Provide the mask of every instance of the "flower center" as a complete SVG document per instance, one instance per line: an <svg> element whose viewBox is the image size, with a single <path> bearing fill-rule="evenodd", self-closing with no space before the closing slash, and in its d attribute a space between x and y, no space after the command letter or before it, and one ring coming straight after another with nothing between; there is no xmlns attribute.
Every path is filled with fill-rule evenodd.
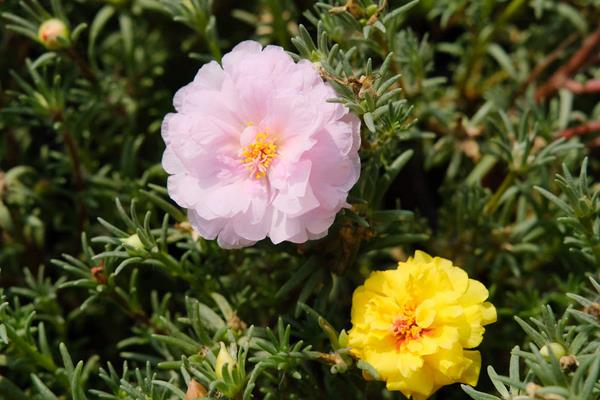
<svg viewBox="0 0 600 400"><path fill-rule="evenodd" d="M401 346L406 342L420 338L424 334L428 332L428 330L417 325L413 312L407 312L393 321L390 329L392 337L395 342L397 351L399 351Z"/></svg>
<svg viewBox="0 0 600 400"><path fill-rule="evenodd" d="M265 176L272 161L277 155L277 147L266 132L259 132L256 136L254 142L244 147L241 152L241 162L250 172L255 179L259 179Z"/></svg>

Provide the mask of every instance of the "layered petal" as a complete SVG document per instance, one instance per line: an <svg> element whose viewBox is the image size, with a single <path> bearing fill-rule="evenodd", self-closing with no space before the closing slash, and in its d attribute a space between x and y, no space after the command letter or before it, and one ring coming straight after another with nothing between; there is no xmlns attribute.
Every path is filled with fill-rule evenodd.
<svg viewBox="0 0 600 400"><path fill-rule="evenodd" d="M206 239L218 239L219 246L237 249L268 237L275 243L286 241L300 243L326 235L338 212L347 205L346 200L349 191L357 181L360 173L360 121L342 105L328 102L335 94L334 90L322 80L312 63L305 61L297 63L280 47L272 46L263 47L257 42L247 41L241 43L223 57L222 66L215 62L205 64L198 72L192 82L176 92L173 102L176 112L167 115L163 120L162 133L166 146L162 165L169 174L168 189L171 198L182 207L187 208L190 222L197 232Z"/></svg>
<svg viewBox="0 0 600 400"><path fill-rule="evenodd" d="M426 399L442 386L457 382L474 385L477 381L481 364L480 352L469 350L481 342L486 325L496 320L496 314L494 306L485 301L488 295L487 289L479 282L469 278L465 271L453 265L451 261L417 251L414 256L399 264L397 269L373 272L363 285L355 290L352 301L352 328L349 332L348 343L352 354L372 366L390 390L398 390L411 399Z"/></svg>

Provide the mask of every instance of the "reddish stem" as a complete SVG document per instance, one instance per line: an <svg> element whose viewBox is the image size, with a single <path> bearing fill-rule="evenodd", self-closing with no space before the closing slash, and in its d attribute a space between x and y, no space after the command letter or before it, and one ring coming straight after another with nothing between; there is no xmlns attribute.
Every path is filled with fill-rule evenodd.
<svg viewBox="0 0 600 400"><path fill-rule="evenodd" d="M589 121L589 122L582 124L578 126L566 129L558 133L557 136L562 138L569 139L576 136L582 136L591 133L596 132L600 132L600 121Z"/></svg>
<svg viewBox="0 0 600 400"><path fill-rule="evenodd" d="M568 37L562 42L551 52L546 55L535 67L531 72L527 79L519 88L513 97L513 101L524 93L528 86L536 80L546 69L549 66L559 58L567 47L569 46L576 40L577 36L576 34L572 34Z"/></svg>
<svg viewBox="0 0 600 400"><path fill-rule="evenodd" d="M564 82L564 87L570 91L577 94L595 93L600 92L600 79L593 79L583 83L578 82L570 79Z"/></svg>
<svg viewBox="0 0 600 400"><path fill-rule="evenodd" d="M545 98L555 93L559 88L563 87L565 83L573 73L577 71L593 54L595 48L600 42L600 25L596 30L585 39L577 52L570 58L568 62L558 69L550 78L547 82L538 89L535 95L535 99L538 103Z"/></svg>

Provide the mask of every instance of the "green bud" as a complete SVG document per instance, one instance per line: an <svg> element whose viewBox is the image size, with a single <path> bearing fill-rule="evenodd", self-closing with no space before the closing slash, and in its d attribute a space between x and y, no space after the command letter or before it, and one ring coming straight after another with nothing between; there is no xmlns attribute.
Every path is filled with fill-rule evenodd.
<svg viewBox="0 0 600 400"><path fill-rule="evenodd" d="M378 8L378 6L374 4L370 4L366 9L366 12L368 16L371 16L377 12Z"/></svg>
<svg viewBox="0 0 600 400"><path fill-rule="evenodd" d="M38 30L38 39L48 50L56 50L68 47L70 44L70 33L66 24L61 20L57 18L54 18L47 20L41 24Z"/></svg>
<svg viewBox="0 0 600 400"><path fill-rule="evenodd" d="M134 250L143 250L144 246L142 242L137 234L134 234L124 239L121 239L121 241L125 246L130 248Z"/></svg>
<svg viewBox="0 0 600 400"><path fill-rule="evenodd" d="M554 355L556 359L559 359L565 355L566 355L566 351L564 347L559 343L555 342L553 342L543 346L540 350L540 354L546 359L548 360L551 358L550 349Z"/></svg>

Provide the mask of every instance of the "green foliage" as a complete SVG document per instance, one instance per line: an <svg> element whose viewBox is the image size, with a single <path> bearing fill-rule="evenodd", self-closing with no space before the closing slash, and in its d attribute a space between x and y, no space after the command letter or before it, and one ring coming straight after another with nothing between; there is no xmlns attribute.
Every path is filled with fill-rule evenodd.
<svg viewBox="0 0 600 400"><path fill-rule="evenodd" d="M542 309L541 318L530 318L531 324L517 317L517 321L526 333L530 341L529 345L530 351L521 350L517 345L511 352L509 377L498 375L492 366L488 367L488 374L500 397L477 391L463 384L463 390L474 400L543 398L541 399L595 399L600 397L600 387L598 383L600 376L600 324L598 320L600 286L594 279L589 278L597 292L591 293L588 298L572 294L568 295L583 307L583 311L569 307L559 320L549 306ZM522 377L523 363L526 368L526 375Z"/></svg>
<svg viewBox="0 0 600 400"><path fill-rule="evenodd" d="M72 1L4 0L0 5L0 352L0 399L183 399L197 384L206 390L205 398L252 399L402 398L363 376L378 377L372 366L353 358L347 345L352 292L371 271L388 268L418 248L452 260L491 289L491 300L498 308L499 322L488 327L481 350L484 365L492 364L477 389L462 387L473 399L600 399L599 312L600 218L598 146L597 51L600 44L597 1L333 0L254 0L245 2L197 0L122 0ZM161 119L170 111L174 92L192 79L203 62L218 60L238 42L248 39L284 46L296 60L309 60L338 93L337 99L361 119L361 177L326 238L300 245L261 243L245 250L226 251L194 234L184 212L168 199L165 173L160 164L164 144L160 136ZM53 46L39 36L40 25L56 17L66 28ZM464 399L466 395L456 386L440 390L435 399ZM587 275L596 291L585 291ZM566 310L558 319L553 310Z"/></svg>

